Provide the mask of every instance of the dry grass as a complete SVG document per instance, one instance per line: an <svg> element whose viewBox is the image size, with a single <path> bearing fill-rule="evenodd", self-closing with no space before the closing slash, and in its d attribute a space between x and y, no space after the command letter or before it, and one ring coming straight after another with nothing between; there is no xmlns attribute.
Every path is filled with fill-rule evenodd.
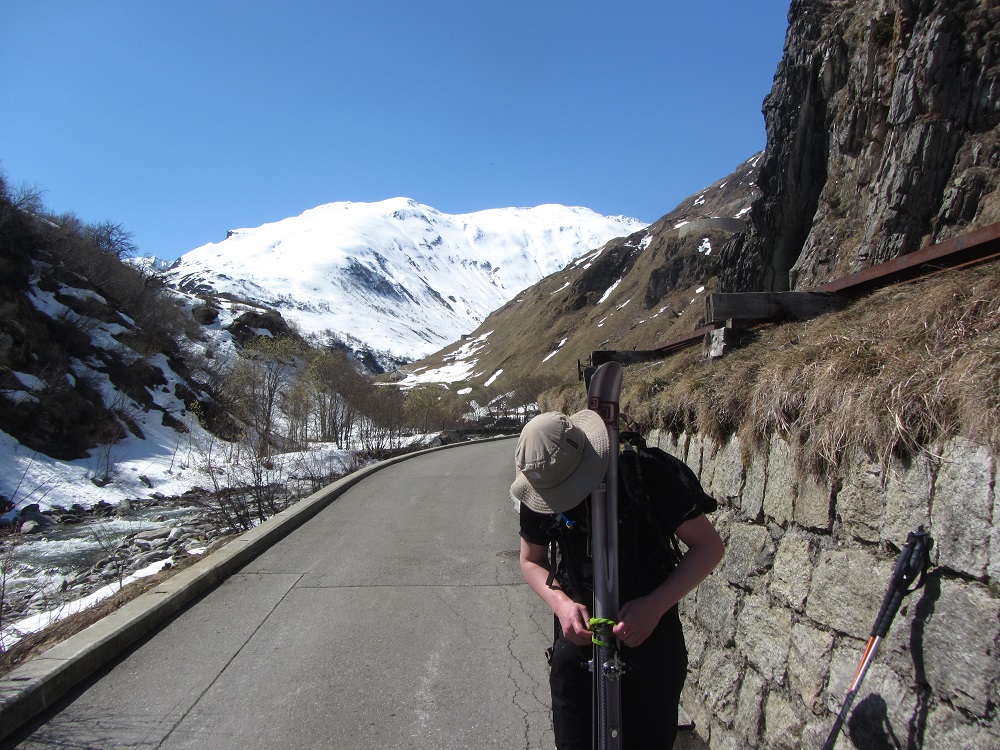
<svg viewBox="0 0 1000 750"><path fill-rule="evenodd" d="M807 322L775 326L757 332L753 343L714 362L703 362L699 348L689 349L657 364L627 368L621 408L648 426L679 432L686 430L721 440L736 434L751 448L766 445L774 434L785 438L795 449L801 470L821 475L835 471L859 453L878 461L935 450L943 440L961 435L997 450L1000 446L1000 264L994 263L884 289L841 311ZM548 398L546 408L580 407L566 399Z"/></svg>

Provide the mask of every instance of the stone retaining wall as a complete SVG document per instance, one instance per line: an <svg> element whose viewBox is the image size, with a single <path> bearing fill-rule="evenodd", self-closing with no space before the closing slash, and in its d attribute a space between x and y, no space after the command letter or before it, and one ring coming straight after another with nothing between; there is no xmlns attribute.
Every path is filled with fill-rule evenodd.
<svg viewBox="0 0 1000 750"><path fill-rule="evenodd" d="M690 655L690 671L683 704L711 749L822 747L858 666L907 533L923 525L935 540L927 586L907 597L864 682L836 747L975 748L1000 747L1000 503L997 499L997 459L988 450L959 438L945 445L938 456L925 455L908 466L895 460L886 472L880 465L859 460L837 480L822 481L797 475L791 449L778 437L772 440L767 456L746 451L736 437L723 445L695 436L653 433L648 440L688 462L721 505L713 520L728 545L718 570L681 604Z"/></svg>

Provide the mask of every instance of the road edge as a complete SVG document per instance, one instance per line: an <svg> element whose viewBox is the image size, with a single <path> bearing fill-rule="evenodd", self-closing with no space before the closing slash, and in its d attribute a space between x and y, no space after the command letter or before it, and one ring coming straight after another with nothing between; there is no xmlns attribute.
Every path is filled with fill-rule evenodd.
<svg viewBox="0 0 1000 750"><path fill-rule="evenodd" d="M83 630L24 663L0 679L0 741L63 698L68 692L189 604L217 586L260 554L319 513L350 488L372 474L394 464L432 452L517 437L513 434L428 448L374 463L335 482L298 502L242 535Z"/></svg>

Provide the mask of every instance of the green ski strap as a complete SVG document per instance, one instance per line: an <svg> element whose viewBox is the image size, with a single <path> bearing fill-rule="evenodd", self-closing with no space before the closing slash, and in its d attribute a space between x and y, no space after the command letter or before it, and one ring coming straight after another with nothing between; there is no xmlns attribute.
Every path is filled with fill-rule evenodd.
<svg viewBox="0 0 1000 750"><path fill-rule="evenodd" d="M590 629L592 632L592 642L596 645L607 648L614 648L614 638L612 630L616 623L615 621L607 618L590 618Z"/></svg>

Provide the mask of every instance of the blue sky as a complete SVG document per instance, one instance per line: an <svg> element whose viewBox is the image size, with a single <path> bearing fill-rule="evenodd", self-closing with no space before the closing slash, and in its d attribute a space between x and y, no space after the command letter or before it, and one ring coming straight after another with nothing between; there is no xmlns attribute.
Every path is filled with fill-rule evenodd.
<svg viewBox="0 0 1000 750"><path fill-rule="evenodd" d="M615 3L586 0L349 0L159 0L5 0L0 28L0 64L5 72L0 115L0 164L11 183L37 185L50 212L73 212L86 221L114 221L132 232L142 253L170 258L226 236L227 229L259 226L332 201L375 201L403 195L452 215L490 208L558 203L654 221L692 193L724 176L766 144L761 108L781 56L789 0L674 2L670 0L625 0Z"/></svg>

